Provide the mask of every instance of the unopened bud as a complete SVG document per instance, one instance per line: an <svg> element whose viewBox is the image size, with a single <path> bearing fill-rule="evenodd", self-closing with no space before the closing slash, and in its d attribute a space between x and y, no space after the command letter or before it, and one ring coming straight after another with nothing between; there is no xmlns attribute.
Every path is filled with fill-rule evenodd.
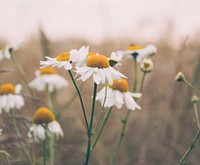
<svg viewBox="0 0 200 165"><path fill-rule="evenodd" d="M185 76L182 72L178 72L175 78L176 81L180 82L185 80Z"/></svg>

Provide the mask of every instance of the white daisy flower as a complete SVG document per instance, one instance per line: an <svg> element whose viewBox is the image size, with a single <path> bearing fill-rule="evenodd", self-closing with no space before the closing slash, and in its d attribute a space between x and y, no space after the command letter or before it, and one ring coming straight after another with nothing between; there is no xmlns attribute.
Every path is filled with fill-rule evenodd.
<svg viewBox="0 0 200 165"><path fill-rule="evenodd" d="M79 50L76 50L74 49L69 52L64 52L59 55L58 56L54 58L48 57L46 56L47 61L40 61L41 68L47 67L50 66L55 67L59 67L57 68L63 67L67 70L71 70L72 68L72 62L78 63L77 64L77 66L81 65L86 59L88 54L89 47L82 46Z"/></svg>
<svg viewBox="0 0 200 165"><path fill-rule="evenodd" d="M74 64L77 66L83 66L85 64L87 57L87 56L91 55L89 54L93 52L89 52L89 46L87 47L84 46L79 49L80 50L73 49L70 51L71 61L76 63Z"/></svg>
<svg viewBox="0 0 200 165"><path fill-rule="evenodd" d="M145 47L144 47L137 45L132 45L128 47L127 46L126 50L119 50L115 53L120 54L123 56L132 57L136 58L136 59L138 63L142 61L144 58L148 58L156 53L157 49L154 45L148 45Z"/></svg>
<svg viewBox="0 0 200 165"><path fill-rule="evenodd" d="M122 77L125 78L126 78L123 74L118 71L117 71L112 67L110 66L109 59L103 55L96 54L92 54L94 55L88 56L86 63L83 67L76 67L76 68L75 72L80 75L79 81L80 79L83 81L85 81L86 80L92 76L95 83L98 84L102 83L103 85L107 80L109 84L111 84L113 83L113 79L118 80Z"/></svg>
<svg viewBox="0 0 200 165"><path fill-rule="evenodd" d="M126 79L123 79L119 80L113 80L113 85L108 85L106 94L107 93L104 107L109 107L115 106L119 109L121 108L124 103L128 109L133 110L137 109L141 109L141 108L136 102L133 97L138 98L142 97L141 96L141 93L132 93L128 91L128 84ZM103 104L105 96L105 92L106 88L105 86L101 91L97 93L96 100L99 100L103 106Z"/></svg>
<svg viewBox="0 0 200 165"><path fill-rule="evenodd" d="M47 68L42 68L38 71L35 72L36 76L36 78L29 83L29 86L32 88L36 89L38 91L44 91L47 87L49 92L53 92L55 89L59 89L63 87L68 86L68 82L58 74L57 74L56 70L52 67L45 67Z"/></svg>
<svg viewBox="0 0 200 165"><path fill-rule="evenodd" d="M14 51L18 49L20 44L22 43L20 42L18 42L18 43L10 45L6 45L5 48L4 47L1 51L0 49L0 61L4 59L4 58L7 59L11 59L11 55L12 51Z"/></svg>
<svg viewBox="0 0 200 165"><path fill-rule="evenodd" d="M151 59L146 59L148 58L142 60L140 68L141 68L141 69L144 73L148 73L152 71L153 67L153 63Z"/></svg>
<svg viewBox="0 0 200 165"><path fill-rule="evenodd" d="M63 131L59 123L55 120L55 116L49 109L42 107L41 107L34 113L33 118L33 123L34 123L30 128L28 134L27 132L28 137L33 138L37 142L39 142L39 140L45 140L49 134L55 134L57 138L62 137L64 136Z"/></svg>
<svg viewBox="0 0 200 165"><path fill-rule="evenodd" d="M147 52L145 53L146 55L145 54L146 57L147 58L154 55L157 51L157 49L155 45L150 45L152 44L148 45L143 49Z"/></svg>
<svg viewBox="0 0 200 165"><path fill-rule="evenodd" d="M7 83L0 86L0 114L2 113L2 109L3 110L8 113L9 113L11 109L15 109L13 108L20 109L23 105L24 107L24 101L23 97L19 94L21 90L21 85L19 84L15 86L14 85L10 83Z"/></svg>

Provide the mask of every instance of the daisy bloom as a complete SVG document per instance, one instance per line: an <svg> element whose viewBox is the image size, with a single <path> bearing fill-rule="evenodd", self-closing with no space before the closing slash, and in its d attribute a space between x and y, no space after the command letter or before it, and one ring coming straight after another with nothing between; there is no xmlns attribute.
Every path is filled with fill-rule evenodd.
<svg viewBox="0 0 200 165"><path fill-rule="evenodd" d="M79 50L76 50L74 49L69 52L64 52L58 55L57 57L53 58L46 56L47 61L40 61L41 68L47 67L49 66L56 67L60 68L63 67L67 70L71 70L72 68L72 62L76 62L78 64L76 65L81 65L86 58L88 54L88 51L89 47L82 46Z"/></svg>
<svg viewBox="0 0 200 165"><path fill-rule="evenodd" d="M59 89L63 87L68 86L68 82L58 74L57 74L56 70L52 67L45 67L47 68L42 68L39 70L35 72L36 76L36 78L29 83L29 86L32 88L36 89L38 91L43 91L47 88L49 92L53 92L55 89Z"/></svg>
<svg viewBox="0 0 200 165"><path fill-rule="evenodd" d="M126 78L123 74L118 71L117 71L112 67L110 65L109 60L106 56L97 54L94 54L87 57L86 64L82 67L76 67L76 68L75 72L80 76L79 80L85 81L86 80L92 76L95 83L98 84L102 83L103 85L107 80L109 84L113 84L113 79L118 80L122 77L125 78Z"/></svg>
<svg viewBox="0 0 200 165"><path fill-rule="evenodd" d="M147 59L147 58L143 60L142 60L140 68L141 68L141 69L144 73L148 73L152 71L153 67L153 63L151 59Z"/></svg>
<svg viewBox="0 0 200 165"><path fill-rule="evenodd" d="M128 84L127 80L122 78L123 79L117 80L113 80L113 84L107 86L107 92L105 92L106 88L105 86L99 93L98 91L97 95L96 100L98 100L103 104L105 97L105 93L107 93L105 103L105 107L109 107L115 106L119 109L121 108L124 103L128 109L133 110L137 109L141 109L141 108L136 102L133 97L138 98L142 97L140 93L132 93L128 91Z"/></svg>
<svg viewBox="0 0 200 165"><path fill-rule="evenodd" d="M12 51L14 51L18 49L21 42L17 42L19 43L11 45L6 45L5 48L4 47L1 51L0 49L0 61L4 59L4 58L7 59L11 59L11 55Z"/></svg>
<svg viewBox="0 0 200 165"><path fill-rule="evenodd" d="M3 110L8 113L10 112L10 110L15 108L20 109L23 105L24 107L24 101L23 97L19 94L21 90L21 85L19 84L15 86L14 85L10 83L7 83L0 86L0 114L2 113L2 109Z"/></svg>
<svg viewBox="0 0 200 165"><path fill-rule="evenodd" d="M49 134L55 134L57 138L59 137L63 137L63 131L60 125L55 119L55 115L48 109L44 107L41 107L34 113L33 118L33 125L31 126L27 135L29 136L27 137L34 138L34 139L37 142L39 142L39 140L45 140Z"/></svg>
<svg viewBox="0 0 200 165"><path fill-rule="evenodd" d="M127 46L126 50L118 50L117 52L118 54L122 54L122 56L133 57L137 60L138 63L142 61L144 58L148 58L156 53L157 49L154 45L148 45L145 47L144 47L137 45L132 45L128 47Z"/></svg>

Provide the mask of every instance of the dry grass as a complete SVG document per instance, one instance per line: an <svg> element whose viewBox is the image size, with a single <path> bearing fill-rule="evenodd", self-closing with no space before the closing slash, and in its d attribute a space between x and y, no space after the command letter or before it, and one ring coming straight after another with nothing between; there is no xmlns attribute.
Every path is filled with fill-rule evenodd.
<svg viewBox="0 0 200 165"><path fill-rule="evenodd" d="M163 165L178 164L178 162L186 150L191 139L195 136L197 129L195 128L193 108L190 102L192 92L185 85L175 82L174 78L178 71L183 71L188 79L193 81L195 85L199 85L200 75L200 71L199 67L200 63L200 40L193 39L183 40L177 48L171 45L168 37L165 36L154 44L158 47L158 52L153 59L155 67L152 73L148 75L145 83L143 95L139 102L142 107L142 111L137 111L133 112L129 122L124 140L115 165L128 165L132 164L139 165ZM86 145L86 137L84 123L81 108L77 97L67 109L63 107L68 103L75 93L74 87L70 83L70 87L57 92L55 102L57 111L62 111L62 115L60 121L65 133L65 137L56 142L56 164L78 165L81 164L84 158L84 152ZM70 40L57 42L55 41L48 41L48 49L44 49L39 38L31 38L15 53L22 65L26 70L27 79L30 81L34 78L34 71L39 68L39 63L45 53L54 56L65 50L69 50L73 48L78 48L84 45L89 45L92 50L109 56L111 52L125 47L130 44L130 40L126 40L114 41L108 40L98 45L94 45L83 40ZM106 127L91 159L91 165L107 165L111 154L115 145L121 128L120 121L120 116L124 116L126 112L126 107L121 110L115 109L109 119ZM16 137L8 117L4 113L1 117L1 126L4 134L0 139L1 144L12 156L13 164L27 164L17 160L22 154L17 143L21 140L31 144L32 141L26 137L27 128L19 122L24 134L23 138ZM0 69L9 69L11 72L0 73L1 78L0 83L10 82L23 84L18 72L15 68L11 61L0 61ZM30 120L32 115L36 109L29 98L25 98L26 106L15 113ZM81 87L86 106L87 112L90 113L92 89L89 85L89 81ZM124 61L120 68L121 72L128 76L129 84L132 84L132 61ZM198 165L200 160L199 155L200 148L196 147L189 158L189 164ZM36 143L36 148L38 156L37 160L42 159L41 154L42 145ZM59 73L64 77L71 81L64 69L60 69ZM36 96L45 101L44 94L35 92ZM24 86L23 93L28 93ZM6 158L1 155L2 162ZM5 43L1 43L0 46L3 47ZM42 106L39 102L37 107ZM44 39L42 43L47 43ZM79 85L83 84L79 81ZM100 106L98 102L97 106Z"/></svg>

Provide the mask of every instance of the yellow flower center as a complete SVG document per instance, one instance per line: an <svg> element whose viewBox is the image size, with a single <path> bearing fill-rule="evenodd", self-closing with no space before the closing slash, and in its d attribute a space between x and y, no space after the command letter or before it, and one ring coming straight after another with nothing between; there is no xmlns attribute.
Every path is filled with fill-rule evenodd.
<svg viewBox="0 0 200 165"><path fill-rule="evenodd" d="M43 108L40 108L34 113L33 118L33 122L36 124L47 124L55 120L55 116L54 115L49 109L42 107Z"/></svg>
<svg viewBox="0 0 200 165"><path fill-rule="evenodd" d="M0 86L0 95L9 94L13 94L17 91L15 91L15 86L14 85L10 83L7 83Z"/></svg>
<svg viewBox="0 0 200 165"><path fill-rule="evenodd" d="M109 62L108 58L102 55L99 55L93 54L89 56L87 60L86 65L89 67L96 68L94 67L101 68L106 68L110 66L109 63Z"/></svg>
<svg viewBox="0 0 200 165"><path fill-rule="evenodd" d="M56 74L56 70L52 67L45 67L47 68L42 68L40 69L40 73L41 75L48 74Z"/></svg>
<svg viewBox="0 0 200 165"><path fill-rule="evenodd" d="M147 69L151 66L149 65L151 64L144 62L143 66L144 65L143 67L146 69Z"/></svg>
<svg viewBox="0 0 200 165"><path fill-rule="evenodd" d="M95 55L97 54L91 51L89 51L87 56L89 57L90 56Z"/></svg>
<svg viewBox="0 0 200 165"><path fill-rule="evenodd" d="M56 57L57 62L58 61L68 61L70 58L70 53L68 52L64 52L60 54Z"/></svg>
<svg viewBox="0 0 200 165"><path fill-rule="evenodd" d="M144 48L142 46L136 45L132 45L128 47L127 46L126 50L142 50Z"/></svg>
<svg viewBox="0 0 200 165"><path fill-rule="evenodd" d="M121 79L119 80L113 80L113 84L111 85L109 85L109 87L115 90L119 90L121 92L127 92L128 90L128 83L126 79Z"/></svg>

